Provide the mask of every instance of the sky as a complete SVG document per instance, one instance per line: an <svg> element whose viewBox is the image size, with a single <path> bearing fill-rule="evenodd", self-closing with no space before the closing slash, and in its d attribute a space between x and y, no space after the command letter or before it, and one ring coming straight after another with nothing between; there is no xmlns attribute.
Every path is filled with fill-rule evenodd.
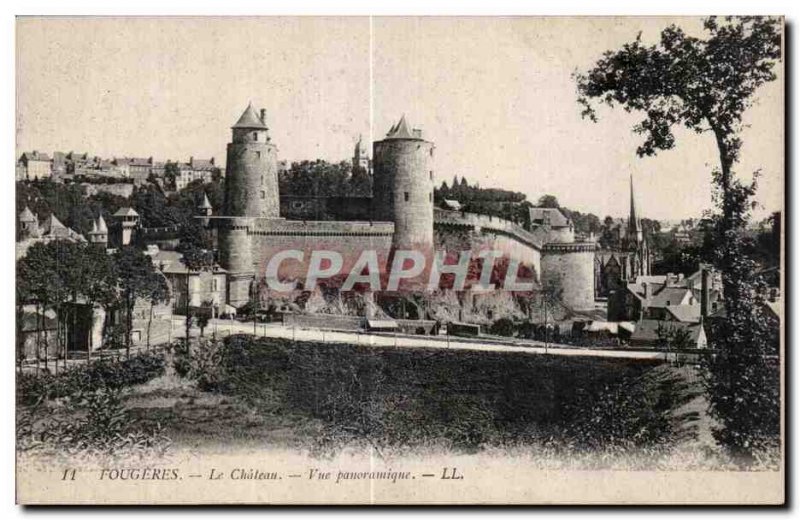
<svg viewBox="0 0 800 520"><path fill-rule="evenodd" d="M163 160L213 156L223 164L231 127L249 102L267 109L268 126L281 160L321 159L337 161L351 158L358 135L379 140L402 114L436 146L436 184L458 175L485 186L521 191L534 201L544 193L554 194L565 207L599 215L627 215L629 177L633 175L640 216L672 220L698 216L711 206L710 170L718 163L713 138L678 129L676 148L648 159L634 155L641 138L630 131L642 116L603 108L597 124L581 119L572 73L589 68L606 50L618 48L641 32L644 42L655 42L661 29L673 22L700 35L700 20L685 18L422 18L416 17L282 18L19 18L17 25L17 151L83 151L102 156L152 156ZM761 88L757 105L747 111L740 174L762 169L756 218L783 207L783 71L778 80Z"/></svg>

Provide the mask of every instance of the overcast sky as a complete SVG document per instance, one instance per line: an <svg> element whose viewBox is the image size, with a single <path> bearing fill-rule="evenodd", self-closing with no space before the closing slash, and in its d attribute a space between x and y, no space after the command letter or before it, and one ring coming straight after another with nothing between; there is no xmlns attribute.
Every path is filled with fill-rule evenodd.
<svg viewBox="0 0 800 520"><path fill-rule="evenodd" d="M661 28L674 21L691 32L700 32L699 20L646 18L372 18L349 18L254 18L20 19L17 29L17 150L75 150L108 157L127 155L177 159L214 156L222 164L231 127L249 101L268 110L268 122L281 159L348 159L359 134L380 138L402 114L436 144L437 183L459 174L483 185L523 191L534 202L543 193L552 193L568 208L623 217L628 211L628 177L634 175L640 212L649 218L674 219L696 216L711 205L710 170L718 163L712 137L678 130L676 148L652 158L638 159L634 152L640 139L630 129L642 116L602 108L597 125L581 119L571 73L590 67L605 50L617 48L641 31L644 41L655 42ZM740 172L762 168L759 216L781 207L783 186L783 77L759 91L759 104L748 112Z"/></svg>

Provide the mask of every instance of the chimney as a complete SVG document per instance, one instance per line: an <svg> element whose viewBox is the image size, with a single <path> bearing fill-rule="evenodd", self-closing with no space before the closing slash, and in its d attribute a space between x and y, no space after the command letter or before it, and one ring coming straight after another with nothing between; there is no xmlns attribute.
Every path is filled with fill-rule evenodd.
<svg viewBox="0 0 800 520"><path fill-rule="evenodd" d="M710 273L707 267L703 266L701 272L701 315L704 319L708 316L708 312L710 303Z"/></svg>
<svg viewBox="0 0 800 520"><path fill-rule="evenodd" d="M262 108L260 111L260 117L261 123L266 125L266 109Z"/></svg>
<svg viewBox="0 0 800 520"><path fill-rule="evenodd" d="M214 166L215 166L215 161L214 157L211 157L210 162L211 165Z"/></svg>
<svg viewBox="0 0 800 520"><path fill-rule="evenodd" d="M643 296L645 300L648 300L650 296L649 291L649 284L645 281L642 285L643 292Z"/></svg>

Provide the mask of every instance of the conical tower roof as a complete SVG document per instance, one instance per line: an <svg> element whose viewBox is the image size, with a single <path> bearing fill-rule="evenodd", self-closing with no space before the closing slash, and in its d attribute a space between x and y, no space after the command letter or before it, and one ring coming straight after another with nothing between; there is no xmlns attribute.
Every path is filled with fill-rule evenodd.
<svg viewBox="0 0 800 520"><path fill-rule="evenodd" d="M46 222L45 228L46 232L51 233L56 230L67 229L57 218L53 213L50 217Z"/></svg>
<svg viewBox="0 0 800 520"><path fill-rule="evenodd" d="M95 221L93 220L92 224L92 228L89 234L95 234L98 232L98 228L97 221Z"/></svg>
<svg viewBox="0 0 800 520"><path fill-rule="evenodd" d="M259 129L267 130L267 126L263 123L251 104L250 103L232 128Z"/></svg>
<svg viewBox="0 0 800 520"><path fill-rule="evenodd" d="M404 114L397 124L391 128L389 132L386 137L388 139L412 139L414 138L411 132L409 131L407 123Z"/></svg>
<svg viewBox="0 0 800 520"><path fill-rule="evenodd" d="M213 208L210 202L206 193L204 193L203 198L203 200L199 207L201 209L213 209Z"/></svg>
<svg viewBox="0 0 800 520"><path fill-rule="evenodd" d="M102 215L100 215L97 220L97 232L100 233L107 233L108 229L105 221Z"/></svg>
<svg viewBox="0 0 800 520"><path fill-rule="evenodd" d="M37 217L32 213L30 209L26 206L20 214L19 219L20 222L38 222Z"/></svg>
<svg viewBox="0 0 800 520"><path fill-rule="evenodd" d="M133 208L129 207L122 207L112 216L119 217L138 217L139 215Z"/></svg>

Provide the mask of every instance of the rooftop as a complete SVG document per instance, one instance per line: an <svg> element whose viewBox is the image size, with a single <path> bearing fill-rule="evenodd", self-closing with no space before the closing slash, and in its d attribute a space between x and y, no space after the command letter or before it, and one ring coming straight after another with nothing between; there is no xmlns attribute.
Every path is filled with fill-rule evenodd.
<svg viewBox="0 0 800 520"><path fill-rule="evenodd" d="M118 217L138 217L139 215L133 208L127 207L123 207L118 210L113 216Z"/></svg>
<svg viewBox="0 0 800 520"><path fill-rule="evenodd" d="M253 108L250 103L232 128L259 129L267 130L267 127Z"/></svg>
<svg viewBox="0 0 800 520"><path fill-rule="evenodd" d="M666 322L657 320L641 320L636 324L636 328L631 337L631 341L648 342L656 343L659 339L658 331L660 326L667 330L671 328L676 329L688 330L690 334L690 339L696 343L702 331L702 324L698 323L670 322Z"/></svg>
<svg viewBox="0 0 800 520"><path fill-rule="evenodd" d="M570 225L570 220L557 208L531 208L529 213L532 224L546 224L552 227L566 227Z"/></svg>
<svg viewBox="0 0 800 520"><path fill-rule="evenodd" d="M26 206L19 216L19 222L38 222L37 217L32 213L30 209Z"/></svg>
<svg viewBox="0 0 800 520"><path fill-rule="evenodd" d="M405 115L403 115L396 125L392 126L386 135L385 140L400 139L423 140L421 130L417 129L409 129L408 123L406 121Z"/></svg>
<svg viewBox="0 0 800 520"><path fill-rule="evenodd" d="M31 152L26 152L22 154L21 159L24 158L27 160L40 161L49 161L51 160L48 154L40 152L35 150Z"/></svg>
<svg viewBox="0 0 800 520"><path fill-rule="evenodd" d="M676 321L688 323L696 323L700 322L701 314L701 309L700 305L671 305L666 307L666 310Z"/></svg>

